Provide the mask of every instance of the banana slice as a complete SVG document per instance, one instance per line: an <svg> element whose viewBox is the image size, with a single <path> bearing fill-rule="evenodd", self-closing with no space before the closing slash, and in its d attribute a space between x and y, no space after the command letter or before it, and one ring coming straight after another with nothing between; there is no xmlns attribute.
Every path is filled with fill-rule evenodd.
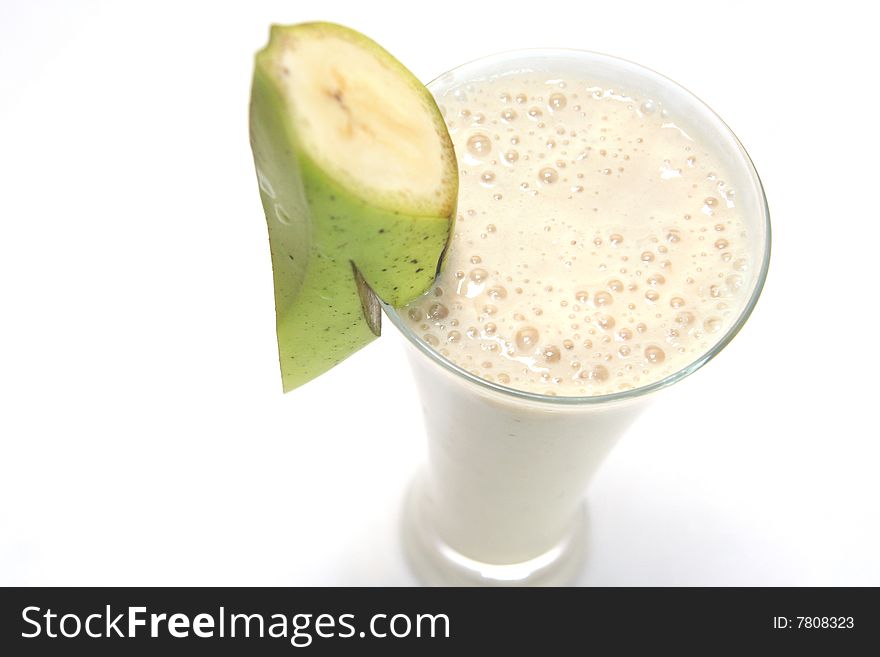
<svg viewBox="0 0 880 657"><path fill-rule="evenodd" d="M378 310L372 292L394 306L404 305L426 291L432 284L451 231L457 197L457 167L452 143L435 102L425 87L406 69L376 43L348 28L326 22L272 28L269 45L257 55L251 102L251 141L264 210L268 223L276 302L276 324L284 390L289 390L317 376L372 340L380 331Z"/></svg>

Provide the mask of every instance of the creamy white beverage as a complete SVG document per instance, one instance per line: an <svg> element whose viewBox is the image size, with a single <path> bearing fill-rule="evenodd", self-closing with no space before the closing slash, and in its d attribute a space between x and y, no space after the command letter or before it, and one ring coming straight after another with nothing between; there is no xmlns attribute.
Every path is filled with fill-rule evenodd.
<svg viewBox="0 0 880 657"><path fill-rule="evenodd" d="M440 584L558 584L572 581L584 552L583 493L595 471L653 392L699 367L733 336L750 312L766 272L769 222L759 179L740 144L718 117L687 91L645 68L607 56L577 51L526 51L489 58L463 66L429 86L445 114L459 164L460 186L457 222L444 267L433 290L398 313L387 307L389 316L409 340L411 360L424 411L429 453L428 465L411 492L405 526L409 559L424 582Z"/></svg>
<svg viewBox="0 0 880 657"><path fill-rule="evenodd" d="M749 290L744 290L744 274L751 267L748 240L724 153L717 153L717 144L692 133L687 120L637 88L614 87L583 74L520 71L449 90L439 98L454 143L460 167L459 212L445 267L434 289L403 312L415 333L444 356L472 374L509 387L549 395L599 395L639 387L675 373L707 351L739 315Z"/></svg>

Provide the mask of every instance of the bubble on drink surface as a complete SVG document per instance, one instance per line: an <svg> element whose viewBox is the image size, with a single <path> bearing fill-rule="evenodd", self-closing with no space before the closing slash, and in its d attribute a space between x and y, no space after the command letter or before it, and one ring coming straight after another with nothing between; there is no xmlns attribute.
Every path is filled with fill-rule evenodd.
<svg viewBox="0 0 880 657"><path fill-rule="evenodd" d="M623 243L624 239L623 236L617 233L609 235L609 240L612 246L618 246Z"/></svg>
<svg viewBox="0 0 880 657"><path fill-rule="evenodd" d="M664 276L660 274L651 274L646 280L648 284L652 286L656 286L664 284L666 280Z"/></svg>
<svg viewBox="0 0 880 657"><path fill-rule="evenodd" d="M587 301L589 297L588 291L584 290L580 290L575 293L575 297L577 301L583 303Z"/></svg>
<svg viewBox="0 0 880 657"><path fill-rule="evenodd" d="M495 335L497 331L497 326L494 322L489 322L484 325L484 332L489 336Z"/></svg>
<svg viewBox="0 0 880 657"><path fill-rule="evenodd" d="M552 110L557 111L564 109L567 103L567 99L565 95L559 92L555 92L549 96L548 101L548 105Z"/></svg>
<svg viewBox="0 0 880 657"><path fill-rule="evenodd" d="M623 282L617 279L612 279L607 283L608 289L612 292L619 293L623 292L624 288Z"/></svg>
<svg viewBox="0 0 880 657"><path fill-rule="evenodd" d="M721 238L723 239L719 239L714 243L714 247L719 250L722 250L728 248L729 244L728 240Z"/></svg>
<svg viewBox="0 0 880 657"><path fill-rule="evenodd" d="M447 342L451 343L455 343L460 341L461 337L461 333L456 330L451 330L447 335Z"/></svg>
<svg viewBox="0 0 880 657"><path fill-rule="evenodd" d="M692 324L694 321L694 316L691 312L687 311L682 312L677 314L675 318L676 323L682 326L686 326Z"/></svg>
<svg viewBox="0 0 880 657"><path fill-rule="evenodd" d="M546 184L550 184L555 183L558 179L558 174L556 170L550 167L546 167L541 169L538 173L538 178L542 183Z"/></svg>
<svg viewBox="0 0 880 657"><path fill-rule="evenodd" d="M627 345L621 345L618 349L618 355L624 358L628 357L631 353L631 348Z"/></svg>
<svg viewBox="0 0 880 657"><path fill-rule="evenodd" d="M748 268L748 260L741 258L733 261L733 269L740 272L745 272Z"/></svg>
<svg viewBox="0 0 880 657"><path fill-rule="evenodd" d="M540 119L543 115L542 109L533 106L528 110L528 114L530 118L536 120Z"/></svg>
<svg viewBox="0 0 880 657"><path fill-rule="evenodd" d="M572 350L574 347L574 342L570 339L564 339L562 345L563 343L563 348L567 350Z"/></svg>
<svg viewBox="0 0 880 657"><path fill-rule="evenodd" d="M479 267L471 270L469 276L470 280L476 283L482 283L488 278L489 274L487 270Z"/></svg>
<svg viewBox="0 0 880 657"><path fill-rule="evenodd" d="M629 329L624 327L617 332L617 336L620 340L627 341L632 339L633 335L632 331Z"/></svg>
<svg viewBox="0 0 880 657"><path fill-rule="evenodd" d="M659 293L654 290L647 290L644 295L646 300L652 303L656 303L660 297Z"/></svg>
<svg viewBox="0 0 880 657"><path fill-rule="evenodd" d="M417 322L424 318L421 309L417 307L412 307L408 309L407 314L411 321Z"/></svg>
<svg viewBox="0 0 880 657"><path fill-rule="evenodd" d="M641 104L639 109L642 114L648 115L653 114L656 110L657 106L654 100L648 99Z"/></svg>
<svg viewBox="0 0 880 657"><path fill-rule="evenodd" d="M439 339L435 335L428 333L423 335L423 340L428 344L435 347L439 345Z"/></svg>
<svg viewBox="0 0 880 657"><path fill-rule="evenodd" d="M467 149L472 156L479 157L485 157L491 150L491 139L486 135L482 133L475 133L467 139Z"/></svg>
<svg viewBox="0 0 880 657"><path fill-rule="evenodd" d="M664 351L661 347L654 345L650 345L645 348L644 353L646 359L649 363L658 364L664 362L666 356Z"/></svg>
<svg viewBox="0 0 880 657"><path fill-rule="evenodd" d="M504 153L504 157L505 161L512 164L516 162L519 158L519 152L515 149L509 149Z"/></svg>
<svg viewBox="0 0 880 657"><path fill-rule="evenodd" d="M740 275L736 274L730 274L725 280L728 287L732 290L737 290L742 287L743 283L743 279Z"/></svg>
<svg viewBox="0 0 880 657"><path fill-rule="evenodd" d="M443 303L434 303L429 306L427 313L427 318L437 321L444 319L449 315L449 310Z"/></svg>
<svg viewBox="0 0 880 657"><path fill-rule="evenodd" d="M710 317L703 321L703 326L705 330L709 333L714 333L719 331L722 325L721 319L716 317Z"/></svg>
<svg viewBox="0 0 880 657"><path fill-rule="evenodd" d="M669 229L666 234L665 238L667 242L672 243L677 243L681 242L682 237L680 231L676 229Z"/></svg>
<svg viewBox="0 0 880 657"><path fill-rule="evenodd" d="M685 301L682 297L675 296L670 299L670 306L675 309L677 309L685 305Z"/></svg>
<svg viewBox="0 0 880 657"><path fill-rule="evenodd" d="M501 119L508 123L514 121L517 117L517 112L511 109L507 109L501 112Z"/></svg>
<svg viewBox="0 0 880 657"><path fill-rule="evenodd" d="M487 304L483 306L483 314L491 316L497 314L497 307L491 304Z"/></svg>
<svg viewBox="0 0 880 657"><path fill-rule="evenodd" d="M595 316L595 321L598 326L604 330L607 331L611 330L614 326L616 322L613 316L606 314L599 314Z"/></svg>
<svg viewBox="0 0 880 657"><path fill-rule="evenodd" d="M545 361L549 363L555 363L559 361L561 357L561 351L557 346L553 345L549 345L542 349L542 355Z"/></svg>
<svg viewBox="0 0 880 657"><path fill-rule="evenodd" d="M486 186L491 186L494 184L496 177L494 172L490 171L486 171L481 174L481 182Z"/></svg>
<svg viewBox="0 0 880 657"><path fill-rule="evenodd" d="M487 293L490 298L497 300L501 300L507 298L507 292L506 288L500 285L495 285L488 288Z"/></svg>
<svg viewBox="0 0 880 657"><path fill-rule="evenodd" d="M610 374L608 370L604 365L598 364L594 364L583 369L579 372L578 377L591 382L600 383L605 381L609 378Z"/></svg>
<svg viewBox="0 0 880 657"><path fill-rule="evenodd" d="M534 348L537 344L540 336L539 331L535 328L531 326L527 326L519 329L515 335L515 341L518 348L523 351L530 350Z"/></svg>
<svg viewBox="0 0 880 657"><path fill-rule="evenodd" d="M600 291L595 294L593 300L594 304L598 307L611 305L613 301L612 295L608 292Z"/></svg>

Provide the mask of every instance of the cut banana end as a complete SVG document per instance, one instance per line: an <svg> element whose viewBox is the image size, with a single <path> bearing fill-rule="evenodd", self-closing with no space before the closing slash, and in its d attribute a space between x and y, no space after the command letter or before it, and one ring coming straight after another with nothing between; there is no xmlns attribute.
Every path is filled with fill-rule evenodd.
<svg viewBox="0 0 880 657"><path fill-rule="evenodd" d="M351 190L403 211L417 214L449 216L455 199L446 192L457 172L447 129L433 99L420 82L387 52L359 33L331 24L319 23L301 26L298 30L274 27L271 38L280 40L272 58L277 78L291 110L293 121L304 128L299 133L303 149L318 165Z"/></svg>
<svg viewBox="0 0 880 657"><path fill-rule="evenodd" d="M251 140L269 233L275 287L276 323L284 389L289 390L325 371L378 336L382 320L377 297L397 307L424 293L432 284L451 231L457 196L458 172L452 144L439 110L429 92L410 72L373 41L345 27L324 22L272 28L270 44L257 55L251 103Z"/></svg>

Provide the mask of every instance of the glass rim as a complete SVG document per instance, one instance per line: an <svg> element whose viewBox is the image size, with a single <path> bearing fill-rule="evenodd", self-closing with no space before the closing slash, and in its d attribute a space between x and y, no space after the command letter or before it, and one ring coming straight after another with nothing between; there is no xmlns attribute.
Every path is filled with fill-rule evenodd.
<svg viewBox="0 0 880 657"><path fill-rule="evenodd" d="M715 111L689 90L666 76L632 61L598 52L571 48L529 48L506 51L471 60L440 75L426 85L428 89L452 75L475 64L486 64L521 57L581 56L629 66L677 90L706 111L716 122L719 129L729 135L738 149L757 191L765 237L759 271L750 295L736 319L725 333L712 347L681 369L655 382L621 391L599 395L565 396L549 395L521 390L484 379L469 372L445 357L422 340L411 330L393 307L380 299L380 303L387 317L416 349L447 371L481 388L506 397L556 406L575 406L598 405L638 398L668 387L694 373L720 353L740 331L752 313L763 290L769 268L771 249L771 228L769 207L760 177L748 153L733 131Z"/></svg>

